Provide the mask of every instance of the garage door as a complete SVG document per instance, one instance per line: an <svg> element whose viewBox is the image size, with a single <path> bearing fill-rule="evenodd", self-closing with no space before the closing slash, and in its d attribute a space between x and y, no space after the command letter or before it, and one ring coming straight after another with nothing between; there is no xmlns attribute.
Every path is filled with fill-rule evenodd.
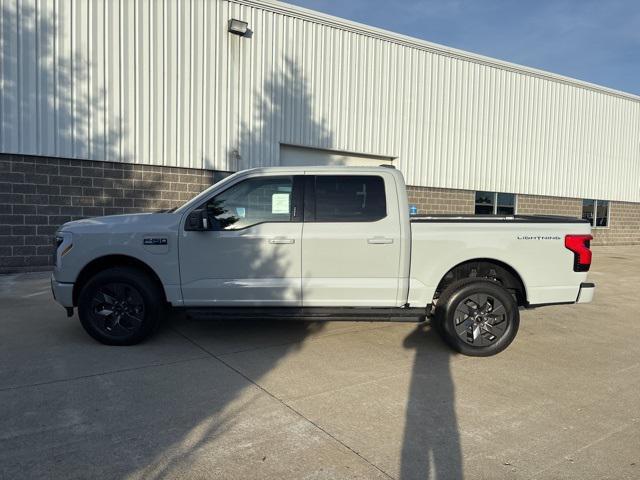
<svg viewBox="0 0 640 480"><path fill-rule="evenodd" d="M286 145L281 145L280 152L280 164L283 166L325 166L329 165L356 166L378 166L382 164L392 164L392 160L390 157L378 156L371 156L349 153L345 153L328 150Z"/></svg>

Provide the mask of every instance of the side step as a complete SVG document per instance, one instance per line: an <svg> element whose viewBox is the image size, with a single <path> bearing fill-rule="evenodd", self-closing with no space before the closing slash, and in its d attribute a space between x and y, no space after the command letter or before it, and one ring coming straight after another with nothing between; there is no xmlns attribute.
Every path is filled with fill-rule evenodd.
<svg viewBox="0 0 640 480"><path fill-rule="evenodd" d="M347 307L196 307L186 307L186 312L193 317L204 318L281 319L320 320L369 321L410 322L421 322L425 320L427 312L425 308L397 308Z"/></svg>

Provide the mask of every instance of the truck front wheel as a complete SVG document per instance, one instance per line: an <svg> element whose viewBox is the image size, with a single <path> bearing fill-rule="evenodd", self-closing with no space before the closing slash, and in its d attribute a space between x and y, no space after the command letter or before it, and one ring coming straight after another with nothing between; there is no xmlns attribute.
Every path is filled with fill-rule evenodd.
<svg viewBox="0 0 640 480"><path fill-rule="evenodd" d="M472 278L461 280L450 285L442 293L437 301L433 323L434 327L446 342L457 351L468 356L488 356L495 355L509 346L516 336L519 326L519 313L517 303L511 294L503 287L495 281Z"/></svg>
<svg viewBox="0 0 640 480"><path fill-rule="evenodd" d="M109 345L130 345L138 343L147 337L156 329L164 312L164 299L156 282L143 272L132 267L115 267L101 271L91 278L81 290L78 301L78 314L82 325L89 335L102 343Z"/></svg>

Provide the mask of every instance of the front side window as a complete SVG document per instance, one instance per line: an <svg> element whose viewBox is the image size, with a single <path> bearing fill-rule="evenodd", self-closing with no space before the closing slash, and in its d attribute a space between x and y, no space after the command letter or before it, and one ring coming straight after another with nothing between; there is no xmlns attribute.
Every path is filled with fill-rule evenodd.
<svg viewBox="0 0 640 480"><path fill-rule="evenodd" d="M386 216L386 201L384 185L384 181L380 176L366 175L318 175L315 180L315 221L324 222L370 222L380 220Z"/></svg>
<svg viewBox="0 0 640 480"><path fill-rule="evenodd" d="M582 218L588 221L592 227L608 227L609 219L609 202L605 200L584 199L582 209Z"/></svg>
<svg viewBox="0 0 640 480"><path fill-rule="evenodd" d="M291 222L291 213L292 207L291 196L293 188L293 177L257 177L242 181L234 185L207 202L206 207L208 219L214 230L236 230L249 227L263 222Z"/></svg>
<svg viewBox="0 0 640 480"><path fill-rule="evenodd" d="M479 191L477 191L475 199L475 214L483 214L514 215L516 210L515 205L515 194Z"/></svg>

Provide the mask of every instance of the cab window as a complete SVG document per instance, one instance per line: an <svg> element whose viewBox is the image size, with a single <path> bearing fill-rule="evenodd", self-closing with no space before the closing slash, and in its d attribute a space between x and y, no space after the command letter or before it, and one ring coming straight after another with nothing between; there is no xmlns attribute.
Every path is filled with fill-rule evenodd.
<svg viewBox="0 0 640 480"><path fill-rule="evenodd" d="M381 177L372 175L317 175L315 179L315 222L371 222L379 220L386 216L386 202L384 181Z"/></svg>
<svg viewBox="0 0 640 480"><path fill-rule="evenodd" d="M207 217L214 230L236 230L267 222L288 222L292 220L292 203L291 198L293 187L293 177L267 177L252 178L239 182L208 201L206 205Z"/></svg>

